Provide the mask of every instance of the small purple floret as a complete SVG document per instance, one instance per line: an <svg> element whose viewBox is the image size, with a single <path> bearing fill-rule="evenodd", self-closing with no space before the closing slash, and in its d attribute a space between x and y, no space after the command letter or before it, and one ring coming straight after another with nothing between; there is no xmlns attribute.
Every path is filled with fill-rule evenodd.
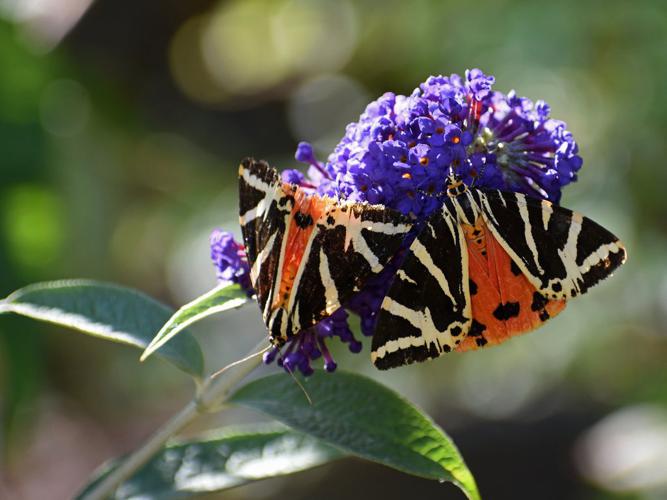
<svg viewBox="0 0 667 500"><path fill-rule="evenodd" d="M323 165L316 158L311 144L303 141L298 144L296 153L295 154L295 159L300 162L308 164L317 171L316 177L323 177L327 179L331 178L329 173L325 170ZM311 175L310 174L311 180L315 181L315 186L319 185L318 179Z"/></svg>
<svg viewBox="0 0 667 500"><path fill-rule="evenodd" d="M472 94L475 99L481 100L489 94L492 86L495 81L495 77L489 75L485 75L480 69L475 68L475 69L465 71L466 87Z"/></svg>
<svg viewBox="0 0 667 500"><path fill-rule="evenodd" d="M282 171L281 176L282 181L286 183L293 184L298 184L296 185L302 184L305 178L304 174L300 171L295 169L287 169Z"/></svg>
<svg viewBox="0 0 667 500"><path fill-rule="evenodd" d="M240 284L249 295L253 294L250 278L249 268L244 247L235 241L233 235L229 232L223 231L219 229L215 229L210 236L210 255L217 272L218 281L235 283Z"/></svg>
<svg viewBox="0 0 667 500"><path fill-rule="evenodd" d="M295 159L302 163L312 164L317 162L316 158L315 158L313 149L311 144L307 142L300 142L297 147L297 150L295 154Z"/></svg>

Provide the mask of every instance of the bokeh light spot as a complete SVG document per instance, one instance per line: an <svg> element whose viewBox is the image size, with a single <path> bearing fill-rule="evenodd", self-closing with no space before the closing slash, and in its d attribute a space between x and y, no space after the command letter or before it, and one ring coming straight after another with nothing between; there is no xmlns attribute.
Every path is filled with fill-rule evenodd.
<svg viewBox="0 0 667 500"><path fill-rule="evenodd" d="M178 54L179 65L186 68L200 57L209 75L223 91L236 95L254 95L280 88L290 88L285 84L304 76L339 70L348 62L356 46L358 25L355 11L348 1L319 0L312 2L297 0L281 1L253 0L227 2L209 15L201 29L201 54L195 55L190 47ZM172 70L179 82L187 81L192 88L198 79L183 71L176 71L178 67L172 61Z"/></svg>
<svg viewBox="0 0 667 500"><path fill-rule="evenodd" d="M321 71L330 72L339 69L347 63L356 45L357 37L357 20L355 11L349 1L317 0L291 0L286 2L273 19L272 33L277 53L295 72L299 71L306 74L311 74Z"/></svg>
<svg viewBox="0 0 667 500"><path fill-rule="evenodd" d="M38 185L21 185L12 188L5 194L2 209L3 224L10 259L17 265L27 270L42 270L46 268L58 258L61 252L64 241L64 211L61 200L50 190Z"/></svg>
<svg viewBox="0 0 667 500"><path fill-rule="evenodd" d="M179 29L171 40L169 48L169 60L170 70L176 84L185 95L196 101L207 103L217 103L225 100L229 94L221 88L211 74L203 57L202 46L202 36L206 23L206 16L197 16L186 21Z"/></svg>
<svg viewBox="0 0 667 500"><path fill-rule="evenodd" d="M212 14L202 35L202 43L203 57L208 70L222 88L236 94L252 94L271 87L283 79L287 70L285 62L278 54L270 36L271 20L278 3L264 0L231 1Z"/></svg>
<svg viewBox="0 0 667 500"><path fill-rule="evenodd" d="M581 473L590 480L609 490L620 492L659 491L663 493L667 491L667 421L667 412L661 407L649 405L638 405L620 409L604 418L589 430L580 441L577 447L577 461ZM664 496L655 496L654 498L664 498Z"/></svg>

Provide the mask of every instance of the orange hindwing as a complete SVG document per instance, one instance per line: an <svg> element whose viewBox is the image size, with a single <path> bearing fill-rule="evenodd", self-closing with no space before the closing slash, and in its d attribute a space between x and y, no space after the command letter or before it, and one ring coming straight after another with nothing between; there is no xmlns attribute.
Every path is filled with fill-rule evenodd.
<svg viewBox="0 0 667 500"><path fill-rule="evenodd" d="M473 350L488 345L496 345L514 336L533 330L564 309L566 300L549 300L543 297L528 280L493 235L480 217L474 226L463 225L468 250L471 305L473 323L467 336L457 348L457 351Z"/></svg>

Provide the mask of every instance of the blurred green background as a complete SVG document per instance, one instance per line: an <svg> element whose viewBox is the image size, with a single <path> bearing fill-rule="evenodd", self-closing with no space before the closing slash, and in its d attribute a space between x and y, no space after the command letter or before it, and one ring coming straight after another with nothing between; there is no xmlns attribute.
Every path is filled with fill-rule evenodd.
<svg viewBox="0 0 667 500"><path fill-rule="evenodd" d="M338 365L375 376L425 408L454 437L487 499L667 499L667 150L667 6L663 1L461 2L433 0L405 1L264 0L135 2L128 0L0 0L0 295L32 282L72 276L114 281L143 290L174 306L188 301L216 284L208 253L208 235L215 226L236 230L236 170L240 159L251 154L284 168L297 166L292 156L298 140L310 140L323 159L368 102L387 90L407 94L430 74L447 74L477 67L497 77L495 89L545 100L575 135L585 162L578 183L566 189L562 204L585 213L621 236L629 250L629 261L615 277L569 305L567 312L538 332L495 348L383 373L373 372L366 348L360 356L337 351ZM133 448L191 396L190 381L159 360L140 365L136 351L19 318L1 317L0 322L0 408L2 412L0 499L68 498L100 462ZM227 491L225 498L463 498L454 487L414 478L361 461L349 460L297 475ZM196 328L212 370L236 358L265 334L254 307L248 307ZM251 416L234 412L208 418L192 431Z"/></svg>

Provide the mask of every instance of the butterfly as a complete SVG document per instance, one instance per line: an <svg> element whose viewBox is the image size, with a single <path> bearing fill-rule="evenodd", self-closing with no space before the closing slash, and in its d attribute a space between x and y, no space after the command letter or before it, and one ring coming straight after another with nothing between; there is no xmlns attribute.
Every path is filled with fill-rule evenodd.
<svg viewBox="0 0 667 500"><path fill-rule="evenodd" d="M524 194L468 187L454 173L447 178L447 192L441 208L421 223L389 207L319 196L290 183L283 183L277 171L264 162L246 158L239 167L240 222L250 269L250 277L273 345L281 346L301 330L311 327L341 307L373 277L381 273L405 243L411 243L380 307L370 357L377 368L386 369L432 358L451 351L465 351L496 344L536 328L563 310L567 300L582 294L617 269L626 259L625 247L611 232L576 212Z"/></svg>

